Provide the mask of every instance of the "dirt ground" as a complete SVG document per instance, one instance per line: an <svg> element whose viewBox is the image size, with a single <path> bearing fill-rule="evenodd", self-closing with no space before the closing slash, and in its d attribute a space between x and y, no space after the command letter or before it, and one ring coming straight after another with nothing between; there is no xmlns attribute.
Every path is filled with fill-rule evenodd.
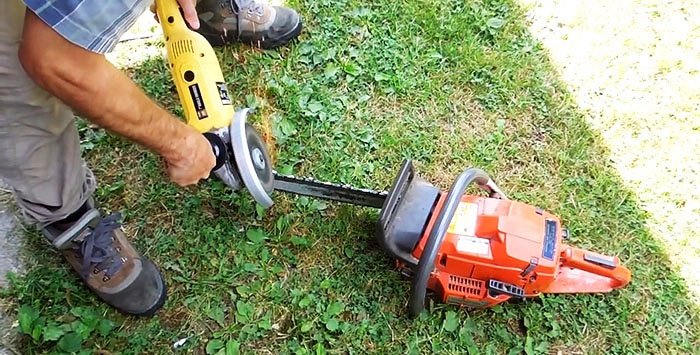
<svg viewBox="0 0 700 355"><path fill-rule="evenodd" d="M24 262L21 256L21 249L23 244L23 240L17 227L17 220L13 210L10 195L7 191L7 187L0 182L0 288L4 288L8 287L7 272L21 273L24 269ZM13 343L17 337L17 333L15 328L13 328L14 318L8 314L11 311L4 307L4 301L0 299L0 355L6 355L13 354L11 349Z"/></svg>

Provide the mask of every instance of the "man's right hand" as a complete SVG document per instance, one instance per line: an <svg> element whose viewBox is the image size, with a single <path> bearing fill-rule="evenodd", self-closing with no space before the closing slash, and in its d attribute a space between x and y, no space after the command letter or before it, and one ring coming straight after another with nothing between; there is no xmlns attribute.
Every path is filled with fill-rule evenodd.
<svg viewBox="0 0 700 355"><path fill-rule="evenodd" d="M204 135L192 130L192 134L185 137L182 144L178 145L178 149L176 153L171 156L164 156L168 175L173 182L183 187L189 185L197 184L200 180L208 178L215 165L216 161L211 145Z"/></svg>

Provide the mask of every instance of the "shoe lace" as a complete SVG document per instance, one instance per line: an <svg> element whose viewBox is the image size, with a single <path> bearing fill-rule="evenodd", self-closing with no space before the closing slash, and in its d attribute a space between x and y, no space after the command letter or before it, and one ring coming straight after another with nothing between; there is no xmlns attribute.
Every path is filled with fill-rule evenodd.
<svg viewBox="0 0 700 355"><path fill-rule="evenodd" d="M81 245L81 254L83 258L82 265L83 272L86 277L90 273L92 264L92 269L97 272L105 270L105 278L109 278L120 270L126 259L118 257L119 251L112 246L113 242L112 231L122 226L118 221L121 217L121 213L115 213L100 219L95 227L84 239Z"/></svg>
<svg viewBox="0 0 700 355"><path fill-rule="evenodd" d="M241 13L245 11L251 14L254 13L261 17L264 13L264 9L263 4L254 0L232 0L232 8L238 9L237 15L240 16Z"/></svg>

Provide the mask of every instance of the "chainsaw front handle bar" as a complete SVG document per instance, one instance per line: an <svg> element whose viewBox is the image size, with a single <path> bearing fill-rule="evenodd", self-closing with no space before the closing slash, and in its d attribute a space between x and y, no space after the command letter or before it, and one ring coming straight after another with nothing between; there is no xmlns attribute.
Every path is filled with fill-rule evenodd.
<svg viewBox="0 0 700 355"><path fill-rule="evenodd" d="M476 168L469 168L457 177L449 191L427 240L418 264L412 283L411 291L408 308L410 317L416 317L422 312L425 307L424 303L427 290L427 285L430 275L433 271L436 258L448 228L464 193L466 188L473 182L477 183L482 189L489 191L490 195L501 195L501 198L506 199L507 198L490 178L483 170Z"/></svg>

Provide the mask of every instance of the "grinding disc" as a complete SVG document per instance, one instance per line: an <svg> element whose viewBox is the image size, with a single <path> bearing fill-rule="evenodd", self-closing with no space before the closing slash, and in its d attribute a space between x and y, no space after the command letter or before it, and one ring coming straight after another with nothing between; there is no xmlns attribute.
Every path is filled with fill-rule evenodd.
<svg viewBox="0 0 700 355"><path fill-rule="evenodd" d="M246 119L249 111L247 108L236 112L230 126L230 136L235 165L244 184L254 198L262 207L267 208L274 205L270 195L274 189L274 178L271 161L265 144L253 126L246 123Z"/></svg>

